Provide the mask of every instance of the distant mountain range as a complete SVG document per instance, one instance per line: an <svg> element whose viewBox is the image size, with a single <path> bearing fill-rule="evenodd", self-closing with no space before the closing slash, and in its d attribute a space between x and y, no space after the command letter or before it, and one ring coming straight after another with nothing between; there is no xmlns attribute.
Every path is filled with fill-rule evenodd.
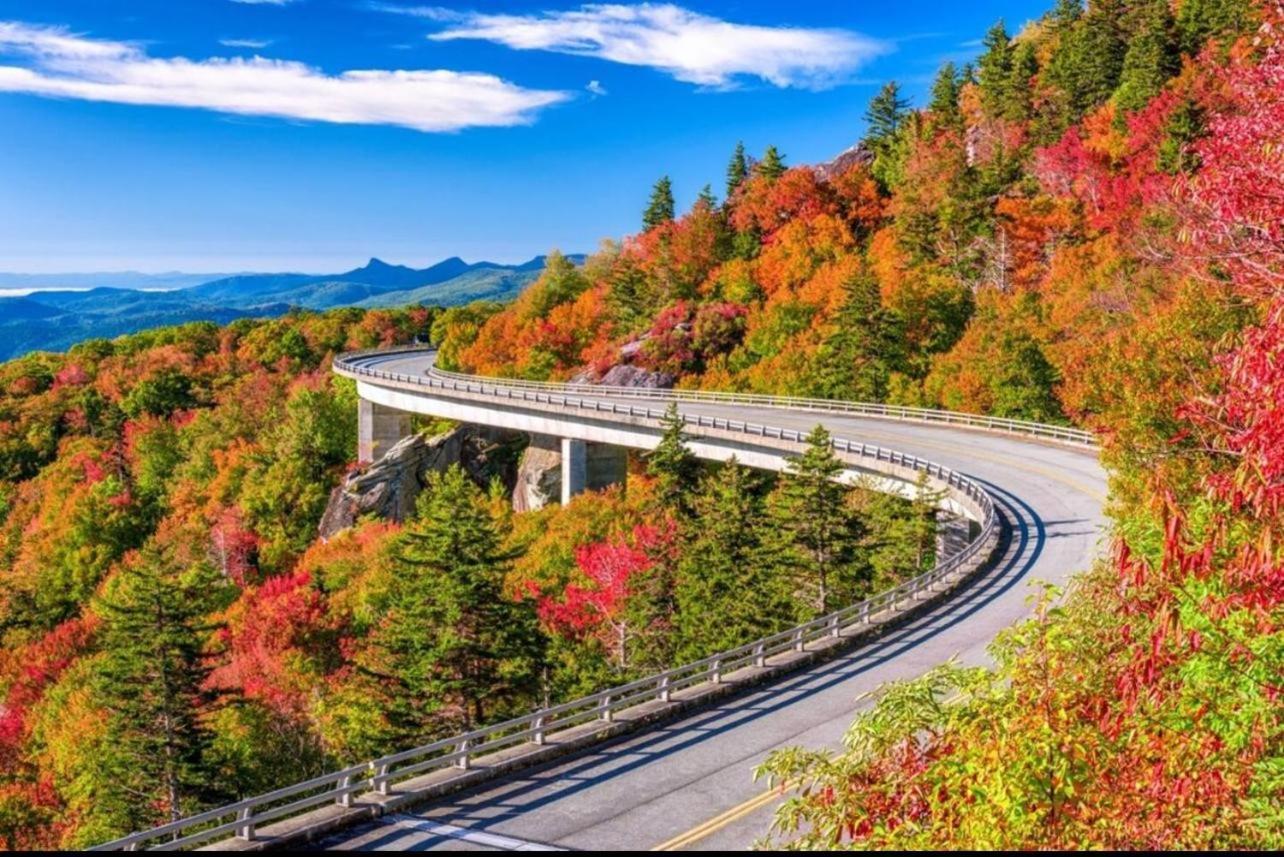
<svg viewBox="0 0 1284 857"><path fill-rule="evenodd" d="M202 320L224 323L243 317L276 316L295 308L321 310L339 306L388 307L419 304L456 305L480 299L507 300L514 297L543 271L546 257L540 255L516 266L490 262L469 263L455 256L421 270L372 258L365 266L339 274L263 273L196 275L177 272L162 274L117 273L29 275L0 273L0 290L33 290L22 296L0 297L0 359L9 359L34 350L63 350L84 339L117 336L151 327ZM585 257L576 253L568 257L579 265Z"/></svg>

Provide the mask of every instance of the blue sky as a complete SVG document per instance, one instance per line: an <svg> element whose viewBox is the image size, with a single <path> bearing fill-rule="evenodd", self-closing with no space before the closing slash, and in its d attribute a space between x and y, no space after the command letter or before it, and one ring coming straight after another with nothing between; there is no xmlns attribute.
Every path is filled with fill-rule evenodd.
<svg viewBox="0 0 1284 857"><path fill-rule="evenodd" d="M421 266L451 255L515 262L552 248L582 252L634 230L652 182L663 173L672 177L680 206L689 203L707 181L720 191L726 160L738 139L753 153L774 142L792 164L825 160L860 138L864 105L884 81L896 78L918 104L941 61L970 59L985 28L1002 16L1013 30L1042 11L1046 2L700 2L584 6L563 1L450 3L374 0L0 0L0 271L46 272L131 269L148 271L343 270L372 257Z"/></svg>

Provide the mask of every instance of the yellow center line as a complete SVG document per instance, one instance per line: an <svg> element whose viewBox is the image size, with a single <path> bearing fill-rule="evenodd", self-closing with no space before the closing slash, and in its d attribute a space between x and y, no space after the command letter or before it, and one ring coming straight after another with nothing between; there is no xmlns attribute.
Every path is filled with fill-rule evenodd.
<svg viewBox="0 0 1284 857"><path fill-rule="evenodd" d="M772 788L738 805L699 825L652 848L653 851L675 851L692 844L731 824L782 796L781 789Z"/></svg>
<svg viewBox="0 0 1284 857"><path fill-rule="evenodd" d="M696 826L650 849L654 851L676 851L693 844L726 827L738 820L769 804L776 799L784 797L784 788L774 787L727 810L711 819ZM957 692L942 701L942 705L954 705L963 699L963 692ZM857 697L858 702L871 694L864 693Z"/></svg>

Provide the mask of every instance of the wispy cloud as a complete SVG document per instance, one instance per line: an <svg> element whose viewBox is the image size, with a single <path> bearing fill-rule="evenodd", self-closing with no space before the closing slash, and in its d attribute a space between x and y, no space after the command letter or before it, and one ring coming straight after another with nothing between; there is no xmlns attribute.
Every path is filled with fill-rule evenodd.
<svg viewBox="0 0 1284 857"><path fill-rule="evenodd" d="M231 2L247 5L264 5L283 6L298 2L298 0L231 0Z"/></svg>
<svg viewBox="0 0 1284 857"><path fill-rule="evenodd" d="M374 1L371 8L424 18L447 25L445 29L428 36L437 41L468 39L485 40L521 50L540 50L594 57L623 64L656 68L683 82L718 88L730 88L745 78L757 78L780 87L823 88L842 82L869 60L894 49L893 44L847 30L737 24L670 4L589 4L575 10L516 15L461 12L434 6L404 6Z"/></svg>
<svg viewBox="0 0 1284 857"><path fill-rule="evenodd" d="M608 94L608 90L597 80L592 80L586 85L585 89L594 96L604 96Z"/></svg>
<svg viewBox="0 0 1284 857"><path fill-rule="evenodd" d="M220 44L226 47L260 50L270 46L273 42L272 40L264 39L232 38L219 39Z"/></svg>
<svg viewBox="0 0 1284 857"><path fill-rule="evenodd" d="M0 21L0 64L0 92L16 92L56 98L207 109L232 114L268 116L336 123L400 126L426 132L448 132L476 126L510 126L531 123L540 110L573 97L567 92L526 89L490 74L441 70L351 70L333 76L303 63L262 58L214 58L201 60L151 57L134 43L91 39L61 29Z"/></svg>

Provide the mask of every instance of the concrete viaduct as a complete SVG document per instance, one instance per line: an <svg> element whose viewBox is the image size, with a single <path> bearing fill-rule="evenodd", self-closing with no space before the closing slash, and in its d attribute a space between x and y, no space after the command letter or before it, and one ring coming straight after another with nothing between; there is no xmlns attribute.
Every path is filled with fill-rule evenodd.
<svg viewBox="0 0 1284 857"><path fill-rule="evenodd" d="M751 769L773 749L794 744L835 748L866 694L885 682L914 677L952 657L971 664L987 662L986 647L997 632L1028 615L1031 580L1060 584L1095 560L1100 548L1106 483L1091 437L1073 429L915 409L736 394L705 394L544 384L460 376L435 369L433 352L421 349L357 353L336 358L334 371L357 381L361 458L371 461L409 430L409 414L416 413L529 432L537 443L561 448L563 498L620 478L623 450L655 447L664 409L675 402L685 422L689 448L704 460L736 458L748 466L779 471L817 422L829 428L847 479L904 494L922 477L945 494L942 509L971 526L933 571L852 607L727 652L501 724L371 761L102 845L101 849L190 846L237 850L314 845L341 850L743 849L766 832L777 798L752 781Z"/></svg>

